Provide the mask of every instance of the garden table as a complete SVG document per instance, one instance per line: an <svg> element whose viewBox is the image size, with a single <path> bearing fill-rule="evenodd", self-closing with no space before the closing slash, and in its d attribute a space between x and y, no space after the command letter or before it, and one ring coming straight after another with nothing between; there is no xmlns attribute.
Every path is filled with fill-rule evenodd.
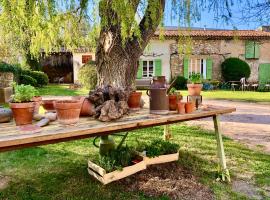
<svg viewBox="0 0 270 200"><path fill-rule="evenodd" d="M100 122L90 117L80 118L79 123L73 126L65 126L61 125L56 121L45 127L34 130L23 130L19 127L16 127L14 122L8 123L0 124L0 152L13 150L17 149L61 142L86 138L97 136L103 136L117 133L127 131L149 127L172 124L180 122L211 117L213 118L216 136L219 161L219 166L220 164L223 179L229 179L229 173L227 168L219 120L220 115L234 112L237 109L209 105L192 112L194 113L181 115L171 111L168 115L159 115L149 114L149 109L144 109L130 114L119 120L111 122ZM168 126L165 125L164 134L168 134Z"/></svg>

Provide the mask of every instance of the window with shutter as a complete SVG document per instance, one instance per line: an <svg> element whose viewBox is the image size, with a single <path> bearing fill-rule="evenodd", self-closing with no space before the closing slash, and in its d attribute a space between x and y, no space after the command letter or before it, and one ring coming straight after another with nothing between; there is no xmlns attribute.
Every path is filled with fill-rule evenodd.
<svg viewBox="0 0 270 200"><path fill-rule="evenodd" d="M260 46L258 42L252 41L246 41L245 46L245 58L248 59L257 59L259 58L260 50Z"/></svg>
<svg viewBox="0 0 270 200"><path fill-rule="evenodd" d="M206 79L212 79L212 75L213 61L211 58L208 58L206 61L206 69L207 67L206 74Z"/></svg>
<svg viewBox="0 0 270 200"><path fill-rule="evenodd" d="M161 76L162 74L162 60L160 59L156 59L155 62L155 76Z"/></svg>
<svg viewBox="0 0 270 200"><path fill-rule="evenodd" d="M189 77L189 69L188 71L189 65L189 58L184 58L184 76L187 80Z"/></svg>
<svg viewBox="0 0 270 200"><path fill-rule="evenodd" d="M143 70L143 62L144 61L140 60L139 59L138 66L139 64L137 74L137 79L141 79L142 78Z"/></svg>

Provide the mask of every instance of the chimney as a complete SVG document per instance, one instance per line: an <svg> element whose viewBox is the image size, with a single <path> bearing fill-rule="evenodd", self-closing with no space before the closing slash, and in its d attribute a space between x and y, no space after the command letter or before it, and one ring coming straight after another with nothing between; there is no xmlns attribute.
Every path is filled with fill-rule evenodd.
<svg viewBox="0 0 270 200"><path fill-rule="evenodd" d="M267 26L262 26L258 29L262 31L270 32L270 26L269 25Z"/></svg>

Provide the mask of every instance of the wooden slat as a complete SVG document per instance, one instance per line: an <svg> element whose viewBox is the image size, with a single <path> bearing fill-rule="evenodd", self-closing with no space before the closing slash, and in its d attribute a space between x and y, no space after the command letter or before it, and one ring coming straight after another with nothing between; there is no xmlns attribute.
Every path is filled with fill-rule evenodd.
<svg viewBox="0 0 270 200"><path fill-rule="evenodd" d="M208 106L206 110L195 111L194 113L182 115L176 114L176 112L171 112L167 115L157 115L149 114L149 110L145 109L131 114L119 120L112 122L105 122L107 123L100 122L91 118L81 118L79 123L74 126L64 126L60 125L57 121L53 123L46 127L44 127L38 132L34 133L25 131L21 131L16 127L14 123L0 124L0 151L4 151L27 147L40 145L45 144L50 144L65 141L73 140L78 139L87 138L99 135L106 135L126 131L149 127L162 125L171 124L179 122L192 120L210 117L217 115L230 113L235 111L235 108L228 108L222 107Z"/></svg>

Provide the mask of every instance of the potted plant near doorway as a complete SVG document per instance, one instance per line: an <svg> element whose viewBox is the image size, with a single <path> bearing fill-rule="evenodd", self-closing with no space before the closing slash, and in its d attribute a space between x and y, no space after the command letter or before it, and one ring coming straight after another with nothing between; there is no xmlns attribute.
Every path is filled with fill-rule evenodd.
<svg viewBox="0 0 270 200"><path fill-rule="evenodd" d="M33 102L33 98L36 94L37 92L35 88L29 85L25 85L21 84L23 85L14 85L14 96L13 94L11 98L10 107L11 109L17 126L23 125L32 124L33 115L35 103Z"/></svg>
<svg viewBox="0 0 270 200"><path fill-rule="evenodd" d="M188 90L188 94L192 96L199 96L201 92L203 86L202 82L201 75L200 73L194 73L194 72L190 75L187 86Z"/></svg>

